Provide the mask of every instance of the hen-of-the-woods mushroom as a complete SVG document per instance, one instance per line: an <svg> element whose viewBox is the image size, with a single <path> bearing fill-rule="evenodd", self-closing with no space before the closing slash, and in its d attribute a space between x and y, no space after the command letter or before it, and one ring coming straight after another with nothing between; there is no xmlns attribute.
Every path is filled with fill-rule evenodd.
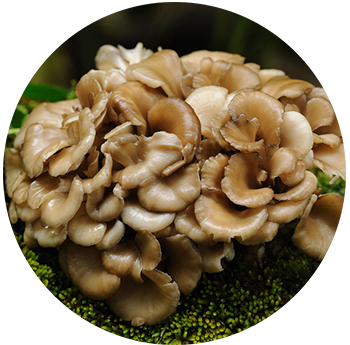
<svg viewBox="0 0 350 345"><path fill-rule="evenodd" d="M291 239L300 251L322 261L333 238L341 213L344 198L337 194L321 194L313 168L317 167L334 180L340 177L345 179L345 157L342 136L333 108L323 89L303 80L291 78L279 69L265 69L237 54L200 50L181 57L173 50L159 48L156 53L139 43L133 49L127 49L121 46L104 45L96 52L96 67L81 77L76 86L76 100L39 104L25 120L12 148L7 148L4 158L6 191L9 198L9 215L11 223L24 222L23 238L27 246L58 247L60 267L83 294L91 298L105 300L112 311L135 326L156 324L176 311L181 294L188 294L195 289L203 273L219 272L235 258L234 245L245 248L259 248L259 265L263 265L261 253L265 243L272 241L284 225L300 220Z"/></svg>

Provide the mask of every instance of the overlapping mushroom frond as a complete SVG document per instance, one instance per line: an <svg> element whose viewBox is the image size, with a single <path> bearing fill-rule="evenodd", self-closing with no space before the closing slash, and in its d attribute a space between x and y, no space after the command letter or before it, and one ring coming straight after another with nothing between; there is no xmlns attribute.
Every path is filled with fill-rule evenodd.
<svg viewBox="0 0 350 345"><path fill-rule="evenodd" d="M139 43L133 50L107 45L100 48L96 57L97 69L88 71L76 85L76 100L40 104L26 119L14 143L5 153L6 190L11 200L9 212L11 222L25 221L24 240L28 246L58 247L61 268L87 297L105 300L113 311L134 325L153 324L161 321L175 311L181 294L188 294L195 288L203 271L213 273L223 270L222 259L233 260L235 241L247 246L263 245L274 238L282 225L301 218L292 240L301 251L320 260L324 257L335 233L343 205L343 197L339 195L324 195L317 187L317 179L312 169L317 167L331 177L345 179L345 158L341 132L331 104L323 90L305 81L292 79L279 70L264 70L254 63L246 63L241 55L221 52L199 51L180 57L172 49L151 51Z"/></svg>

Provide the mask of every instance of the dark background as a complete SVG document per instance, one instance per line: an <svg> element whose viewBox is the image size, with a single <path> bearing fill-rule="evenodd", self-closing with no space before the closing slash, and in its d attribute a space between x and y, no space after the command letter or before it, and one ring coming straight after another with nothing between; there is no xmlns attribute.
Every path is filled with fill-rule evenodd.
<svg viewBox="0 0 350 345"><path fill-rule="evenodd" d="M241 54L246 57L246 62L256 62L263 68L278 68L284 70L290 77L309 81L317 86L345 86L346 26L346 2L283 3L219 2L150 2L66 3L4 3L4 81L26 81L47 82L69 87L71 79L78 79L90 69L95 68L94 57L99 47L104 44L121 45L129 49L135 47L137 42L143 42L145 47L156 51L158 46L176 50L180 56L199 49L218 50Z"/></svg>

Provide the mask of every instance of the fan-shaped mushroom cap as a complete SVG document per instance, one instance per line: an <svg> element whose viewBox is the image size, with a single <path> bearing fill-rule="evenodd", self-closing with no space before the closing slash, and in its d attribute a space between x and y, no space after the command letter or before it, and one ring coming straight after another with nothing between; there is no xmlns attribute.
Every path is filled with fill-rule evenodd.
<svg viewBox="0 0 350 345"><path fill-rule="evenodd" d="M237 210L235 206L224 194L212 192L206 192L201 195L194 204L194 209L197 221L205 232L212 235L214 240L217 241L229 242L233 238L239 237L244 240L254 235L264 224L268 216L267 208L263 206L242 211Z"/></svg>
<svg viewBox="0 0 350 345"><path fill-rule="evenodd" d="M173 221L175 217L175 213L162 213L149 211L145 209L135 197L130 197L125 200L125 204L121 212L121 217L124 223L128 225L132 228L137 231L146 230L153 232L159 231L165 228L170 225Z"/></svg>
<svg viewBox="0 0 350 345"><path fill-rule="evenodd" d="M130 65L126 70L126 76L129 81L136 80L141 82L146 85L155 89L161 87L168 96L183 98L183 96L180 85L181 80L183 73L182 65L179 57L175 51L167 49L164 49L153 54L149 57L141 62Z"/></svg>
<svg viewBox="0 0 350 345"><path fill-rule="evenodd" d="M303 113L310 124L313 131L320 127L325 126L331 126L335 118L335 114L331 104L328 100L322 97L315 97L307 101L305 109Z"/></svg>
<svg viewBox="0 0 350 345"><path fill-rule="evenodd" d="M79 210L75 214L73 218L68 222L68 236L75 244L85 246L91 246L99 243L102 239L106 231L107 226L106 223L99 222L94 220L90 218L86 211L86 204L85 202L81 204Z"/></svg>
<svg viewBox="0 0 350 345"><path fill-rule="evenodd" d="M131 321L132 326L139 326L143 324L150 325L156 324L169 316L176 310L180 296L180 292L176 283L172 281L171 277L167 274L158 270L143 271L143 283L137 283L130 277L123 278L119 290L110 298L107 301L108 306L113 312L127 321Z"/></svg>
<svg viewBox="0 0 350 345"><path fill-rule="evenodd" d="M17 220L20 219L24 222L32 223L36 220L40 218L41 214L41 213L40 209L32 209L28 204L26 200L25 202L24 202L20 204L15 204L14 207L16 214L16 216ZM12 216L15 216L15 214L12 214Z"/></svg>
<svg viewBox="0 0 350 345"><path fill-rule="evenodd" d="M280 146L285 147L291 148L299 154L299 158L304 158L309 152L312 148L314 143L312 130L310 125L306 118L301 114L297 112L293 111L283 113L283 121L281 125L281 141Z"/></svg>
<svg viewBox="0 0 350 345"><path fill-rule="evenodd" d="M307 205L309 201L309 198L305 198L304 200L296 201L289 200L267 205L267 209L269 214L268 219L273 222L280 224L285 224L290 222L299 217L304 210Z"/></svg>
<svg viewBox="0 0 350 345"><path fill-rule="evenodd" d="M152 106L147 115L147 121L151 131L153 133L157 131L164 131L176 134L181 141L184 148L187 144L191 144L193 148L193 152L199 148L201 137L201 124L196 114L191 106L180 98L168 97L160 100ZM193 154L191 158L193 158Z"/></svg>
<svg viewBox="0 0 350 345"><path fill-rule="evenodd" d="M63 114L69 114L74 112L76 108L81 107L78 99L73 100L61 101L53 103L44 102L38 105L28 116L22 124L21 129L19 133L16 137L14 143L14 148L20 149L23 143L28 127L34 124L41 124L43 128L60 128L63 120Z"/></svg>
<svg viewBox="0 0 350 345"><path fill-rule="evenodd" d="M236 153L230 157L228 164L225 168L225 176L221 182L222 190L233 203L251 208L265 205L271 201L274 195L274 191L270 188L262 186L262 182L259 178L261 175L261 170L259 166L260 160L258 155L254 153L245 154L243 153Z"/></svg>
<svg viewBox="0 0 350 345"><path fill-rule="evenodd" d="M186 295L193 291L197 285L202 273L202 260L198 251L193 243L186 235L180 234L175 234L177 235L167 237L160 239L161 245L167 255L169 255L170 260L166 267L166 271L174 280L177 284L181 292Z"/></svg>
<svg viewBox="0 0 350 345"><path fill-rule="evenodd" d="M280 127L282 123L282 116L284 109L283 104L274 98L260 91L239 91L228 105L228 109L233 120L237 119L241 114L245 115L247 120L249 121L256 117L260 123L260 127L256 135L257 140L263 139L268 153L270 152L271 146L274 147L280 143Z"/></svg>
<svg viewBox="0 0 350 345"><path fill-rule="evenodd" d="M272 241L274 237L275 237L277 233L279 228L279 224L271 221L267 220L264 224L258 231L258 232L251 237L245 240L241 240L240 238L237 238L237 241L244 245L249 246L253 246L266 243Z"/></svg>
<svg viewBox="0 0 350 345"><path fill-rule="evenodd" d="M42 247L56 247L62 244L66 240L67 236L67 224L64 224L56 228L48 227L44 227L41 223L40 218L32 224L32 233L33 237L38 243Z"/></svg>
<svg viewBox="0 0 350 345"><path fill-rule="evenodd" d="M124 235L125 231L125 227L124 223L117 219L116 221L110 222L107 223L107 228L105 233L103 237L100 242L99 242L95 245L98 250L108 250L112 248L120 242Z"/></svg>
<svg viewBox="0 0 350 345"><path fill-rule="evenodd" d="M116 47L112 45L108 44L103 45L99 48L95 57L95 63L97 68L101 70L105 70L119 68L117 69L125 70L131 64L137 63L147 58L154 53L152 50L144 48L142 42L138 42L135 47L131 49L127 49L120 45Z"/></svg>
<svg viewBox="0 0 350 345"><path fill-rule="evenodd" d="M182 211L177 213L176 214L174 222L176 231L181 234L188 236L192 241L203 246L212 246L217 242L212 239L212 235L208 235L200 226L195 216L194 211L194 204L192 204Z"/></svg>
<svg viewBox="0 0 350 345"><path fill-rule="evenodd" d="M201 132L203 136L210 139L214 139L211 128L211 122L214 116L221 111L226 110L228 104L234 96L234 94L229 94L227 89L223 87L211 85L199 88L194 91L187 97L185 101L193 108L199 119L201 124Z"/></svg>
<svg viewBox="0 0 350 345"><path fill-rule="evenodd" d="M321 196L313 195L308 205L303 213L292 237L293 242L301 252L318 260L322 260L327 252L335 234L340 218L342 210L344 199L341 195L334 193L330 193Z"/></svg>
<svg viewBox="0 0 350 345"><path fill-rule="evenodd" d="M91 247L79 246L70 241L66 241L59 249L60 263L62 268L68 275L74 284L86 297L98 300L103 300L112 296L118 289L120 285L120 278L113 274L108 273L103 266L101 258L101 252L91 245Z"/></svg>
<svg viewBox="0 0 350 345"><path fill-rule="evenodd" d="M61 192L57 191L57 192L50 193L44 198L40 208L41 212L41 218L42 224L46 226L57 227L69 221L73 217L80 207L83 200L84 192L83 186L80 177L75 177L72 182L68 193Z"/></svg>
<svg viewBox="0 0 350 345"><path fill-rule="evenodd" d="M23 181L26 176L25 172L23 171L22 164L22 159L19 151L13 148L7 148L5 151L4 158L5 180L6 190L9 197L12 198L13 193L21 182Z"/></svg>
<svg viewBox="0 0 350 345"><path fill-rule="evenodd" d="M217 273L223 271L223 267L222 263L223 259L230 261L234 258L235 254L233 243L233 240L228 243L218 243L213 246L208 247L200 245L197 247L200 254L202 258L202 271L209 273Z"/></svg>
<svg viewBox="0 0 350 345"><path fill-rule="evenodd" d="M245 59L245 58L238 54L233 54L225 52L215 51L202 50L198 50L185 55L180 58L186 72L187 73L192 73L194 74L200 72L200 67L201 61L205 58L209 58L214 62L220 60L229 63L243 64Z"/></svg>
<svg viewBox="0 0 350 345"><path fill-rule="evenodd" d="M294 186L290 186L285 189L282 193L274 193L274 199L276 200L283 201L287 200L298 201L304 200L304 199L309 197L317 188L317 178L311 171L305 171L305 178L301 182Z"/></svg>
<svg viewBox="0 0 350 345"><path fill-rule="evenodd" d="M50 160L49 165L49 171L50 175L54 176L63 175L70 171L77 169L85 157L85 155L90 149L94 142L96 133L94 123L93 124L94 116L89 108L84 108L79 115L79 141L75 144L62 150L54 157Z"/></svg>
<svg viewBox="0 0 350 345"><path fill-rule="evenodd" d="M258 72L259 78L260 76L260 81L261 85L267 84L266 83L267 81L272 78L272 77L285 75L285 72L281 70L275 69L260 69Z"/></svg>
<svg viewBox="0 0 350 345"><path fill-rule="evenodd" d="M165 169L179 162L183 165L185 162L182 158L182 145L180 140L175 134L163 132L155 132L152 137L136 137L132 135L125 135L110 143L107 149L112 156L114 160L122 164L125 168L113 174L112 181L120 184L124 189L132 189L137 187L143 181L151 177L160 177Z"/></svg>
<svg viewBox="0 0 350 345"><path fill-rule="evenodd" d="M199 176L199 168L197 164L191 164L178 170L170 176L156 178L152 178L143 182L138 188L137 195L141 205L150 211L163 212L177 212L182 210L195 201L200 196L201 186Z"/></svg>
<svg viewBox="0 0 350 345"><path fill-rule="evenodd" d="M147 131L147 124L146 119L147 113L151 107L161 99L166 97L158 89L154 89L138 81L128 81L120 86L114 91L112 93L110 97L110 105L119 113L121 113L126 120L132 123L132 125L137 126L137 131L139 135L143 134L145 135ZM117 122L118 118L113 120Z"/></svg>

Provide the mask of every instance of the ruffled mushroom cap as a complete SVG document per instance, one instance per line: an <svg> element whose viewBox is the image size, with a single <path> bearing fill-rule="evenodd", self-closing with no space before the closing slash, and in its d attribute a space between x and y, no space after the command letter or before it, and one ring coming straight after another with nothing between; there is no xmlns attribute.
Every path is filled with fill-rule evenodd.
<svg viewBox="0 0 350 345"><path fill-rule="evenodd" d="M170 167L174 164L181 163L177 168L185 164L182 152L183 148L180 140L175 134L164 132L156 132L150 137L137 137L133 135L124 135L113 141L110 141L106 149L112 156L115 161L123 165L125 168L114 173L112 178L112 182L117 182L125 189L130 189L137 188L141 182L149 178L163 176L164 170Z"/></svg>
<svg viewBox="0 0 350 345"><path fill-rule="evenodd" d="M285 72L281 70L275 69L260 69L258 72L258 73L260 80L261 85L267 84L266 83L267 81L276 76L281 76L285 75Z"/></svg>
<svg viewBox="0 0 350 345"><path fill-rule="evenodd" d="M153 212L146 209L141 205L137 198L133 197L125 199L125 204L120 214L123 221L126 224L136 231L146 230L150 232L156 232L162 230L168 226L173 222L175 217L175 213L168 212L168 213Z"/></svg>
<svg viewBox="0 0 350 345"><path fill-rule="evenodd" d="M187 208L180 212L176 213L175 220L174 219L175 230L179 233L188 236L191 240L197 244L204 246L212 246L217 242L213 240L212 235L208 235L200 226L195 216L194 209L194 203L187 207Z"/></svg>
<svg viewBox="0 0 350 345"><path fill-rule="evenodd" d="M202 50L198 50L190 53L181 57L181 62L184 67L186 74L189 73L195 74L199 72L201 63L204 58L210 58L213 62L218 61L223 61L228 63L243 64L245 59L245 58L238 54L233 54L225 52L215 51Z"/></svg>
<svg viewBox="0 0 350 345"><path fill-rule="evenodd" d="M276 146L280 144L280 127L282 123L282 115L284 111L283 105L278 101L272 97L260 91L239 91L228 105L228 109L233 120L237 119L243 113L248 121L250 121L254 118L258 118L260 125L260 127L256 134L256 141L263 139L266 149L268 155L270 155L271 150L275 150Z"/></svg>
<svg viewBox="0 0 350 345"><path fill-rule="evenodd" d="M181 234L176 234L176 235L167 237L160 239L161 245L165 252L169 257L169 261L166 265L166 271L177 284L181 292L186 295L193 291L197 285L202 273L202 260L201 256L193 242L185 235Z"/></svg>
<svg viewBox="0 0 350 345"><path fill-rule="evenodd" d="M194 209L197 220L203 230L208 234L212 235L214 240L217 241L230 242L232 238L240 237L243 240L253 236L264 224L268 216L266 206L248 209L242 211L238 210L234 204L223 194L212 192L203 192L194 205Z"/></svg>
<svg viewBox="0 0 350 345"><path fill-rule="evenodd" d="M19 151L13 148L6 148L4 156L4 166L6 191L9 197L12 198L14 192L19 185L25 178L27 174L23 171L22 162L22 158Z"/></svg>
<svg viewBox="0 0 350 345"><path fill-rule="evenodd" d="M235 153L229 160L228 164L225 168L225 176L221 182L222 190L233 203L252 208L263 206L269 203L272 199L274 195L273 189L266 187L264 187L261 178L264 174L259 165L260 161L258 154L252 153L248 154L240 153Z"/></svg>
<svg viewBox="0 0 350 345"><path fill-rule="evenodd" d="M175 51L166 49L157 52L141 62L130 65L126 70L126 74L127 80L132 81L136 80L152 88L162 88L167 96L172 96L180 98L184 98L182 92L180 85L183 74L183 68L179 57Z"/></svg>
<svg viewBox="0 0 350 345"><path fill-rule="evenodd" d="M107 300L107 304L113 312L127 321L131 321L131 326L139 326L143 324L148 325L153 325L163 320L172 314L176 310L180 296L179 288L169 275L158 270L153 270L149 271L143 271L143 281L141 284L136 282L130 277L123 278L119 289L112 297Z"/></svg>
<svg viewBox="0 0 350 345"><path fill-rule="evenodd" d="M63 243L66 240L68 232L67 228L67 224L64 224L56 228L48 227L43 226L39 218L38 220L31 224L32 229L32 233L33 239L37 240L37 243L42 247L57 247Z"/></svg>
<svg viewBox="0 0 350 345"><path fill-rule="evenodd" d="M279 229L279 224L271 221L267 220L264 224L258 231L258 232L251 237L245 240L241 240L240 238L237 238L237 241L244 245L249 246L254 246L264 244L264 243L272 241L276 235Z"/></svg>
<svg viewBox="0 0 350 345"><path fill-rule="evenodd" d="M22 124L21 129L19 133L16 137L14 141L14 148L20 149L24 141L25 136L27 130L31 125L39 123L45 128L60 128L62 124L63 118L62 114L67 114L74 113L76 109L80 107L80 103L78 99L71 100L63 101L53 103L49 103L45 102L38 105L28 116Z"/></svg>
<svg viewBox="0 0 350 345"><path fill-rule="evenodd" d="M234 96L234 94L229 94L227 89L219 86L214 86L212 85L199 88L194 91L187 97L185 101L193 108L200 121L201 125L201 134L209 139L214 139L212 132L211 126L211 122L215 115L220 112L227 109L227 106L231 100Z"/></svg>
<svg viewBox="0 0 350 345"><path fill-rule="evenodd" d="M144 48L142 43L138 42L135 47L131 49L127 49L120 45L116 47L112 45L108 44L104 45L99 48L95 57L95 62L96 66L99 70L120 69L125 71L127 67L131 64L138 63L152 55L153 51L149 49Z"/></svg>
<svg viewBox="0 0 350 345"><path fill-rule="evenodd" d="M320 261L323 259L332 241L339 222L342 210L344 199L341 195L334 193L330 193L320 196L314 195L303 213L292 237L293 242L301 252Z"/></svg>
<svg viewBox="0 0 350 345"><path fill-rule="evenodd" d="M117 112L122 114L125 119L135 126L137 126L137 132L139 135L147 133L147 123L146 121L147 113L155 103L157 103L160 99L165 98L164 94L159 91L137 81L128 81L120 86L114 91L112 93L110 97L110 104ZM119 119L112 119L118 124Z"/></svg>
<svg viewBox="0 0 350 345"><path fill-rule="evenodd" d="M120 278L113 274L107 272L102 263L101 256L101 252L93 246L90 247L80 246L68 240L59 248L59 261L62 268L72 281L75 286L87 297L98 300L103 300L112 296L118 289L120 285Z"/></svg>
<svg viewBox="0 0 350 345"><path fill-rule="evenodd" d="M108 222L107 224L107 228L103 237L100 242L96 243L95 247L99 250L107 250L111 249L120 242L123 237L125 233L125 226L123 222L122 222L118 219L114 220L116 221Z"/></svg>
<svg viewBox="0 0 350 345"><path fill-rule="evenodd" d="M150 211L161 212L178 212L184 209L195 201L199 197L201 190L201 186L199 176L199 168L197 164L191 164L178 170L170 176L156 178L152 178L141 183L137 191L137 195L141 205Z"/></svg>
<svg viewBox="0 0 350 345"><path fill-rule="evenodd" d="M202 271L209 273L217 273L223 271L223 267L222 263L223 259L230 261L234 259L235 253L233 244L233 240L228 243L218 243L213 246L207 247L209 246L205 246L199 245L197 248L202 258Z"/></svg>
<svg viewBox="0 0 350 345"><path fill-rule="evenodd" d="M335 118L335 114L331 104L328 100L323 97L316 97L308 100L305 107L303 113L306 118L310 124L313 131L323 126L331 126Z"/></svg>
<svg viewBox="0 0 350 345"><path fill-rule="evenodd" d="M73 218L68 222L68 236L75 244L83 246L91 246L99 243L102 239L106 231L107 227L106 223L99 222L91 219L86 211L86 204L87 203L83 202L78 210L75 214Z"/></svg>

